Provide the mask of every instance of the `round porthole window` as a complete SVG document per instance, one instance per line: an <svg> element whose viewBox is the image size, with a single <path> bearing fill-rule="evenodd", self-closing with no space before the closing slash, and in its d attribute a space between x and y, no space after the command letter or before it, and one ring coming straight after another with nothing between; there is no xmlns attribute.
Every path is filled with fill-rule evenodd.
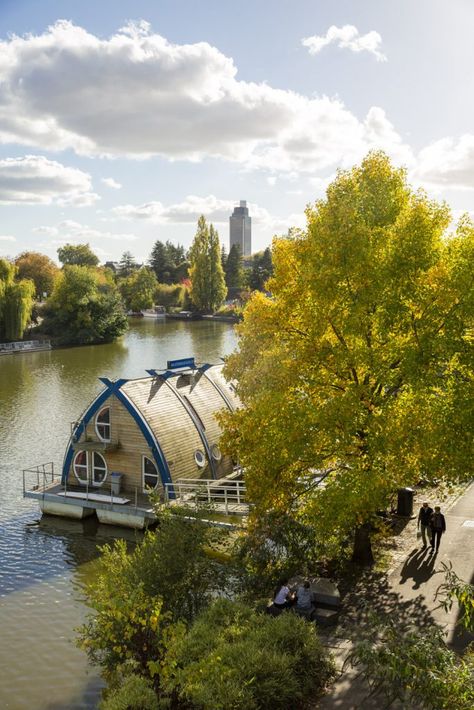
<svg viewBox="0 0 474 710"><path fill-rule="evenodd" d="M219 461L221 460L222 456L220 449L217 444L213 444L211 448L211 453L214 460Z"/></svg>
<svg viewBox="0 0 474 710"><path fill-rule="evenodd" d="M199 449L195 451L194 458L197 465L202 468L206 466L206 458L204 452Z"/></svg>

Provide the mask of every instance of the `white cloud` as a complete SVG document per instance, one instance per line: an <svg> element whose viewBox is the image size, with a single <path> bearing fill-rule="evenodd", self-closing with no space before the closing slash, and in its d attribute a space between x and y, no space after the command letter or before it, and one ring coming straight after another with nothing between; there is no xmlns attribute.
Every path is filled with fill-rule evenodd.
<svg viewBox="0 0 474 710"><path fill-rule="evenodd" d="M188 195L182 202L171 204L167 206L158 201L154 201L138 205L127 204L111 209L112 214L118 217L128 219L145 220L157 223L172 223L195 224L201 214L212 223L227 223L235 205L235 201L218 198L212 194L204 197L192 195ZM253 219L257 220L267 219L268 211L250 202L249 207Z"/></svg>
<svg viewBox="0 0 474 710"><path fill-rule="evenodd" d="M50 160L42 156L28 155L24 157L0 159L0 204L53 204L74 205L94 201L98 196L91 192L91 179L89 175L75 168L67 167L58 162Z"/></svg>
<svg viewBox="0 0 474 710"><path fill-rule="evenodd" d="M120 218L141 220L148 220L154 222L166 221L163 218L164 207L161 202L155 201L151 201L149 202L138 205L127 204L118 206L111 210L112 214Z"/></svg>
<svg viewBox="0 0 474 710"><path fill-rule="evenodd" d="M379 33L375 31L370 31L362 36L356 26L350 25L346 25L339 27L332 25L327 31L325 35L313 35L302 40L302 45L308 48L310 54L314 55L330 44L336 44L338 47L352 51L357 53L365 51L370 53L379 61L387 61L386 57L380 50L382 39Z"/></svg>
<svg viewBox="0 0 474 710"><path fill-rule="evenodd" d="M13 142L54 150L71 148L81 154L145 157L156 154L171 159L199 160L211 156L239 162L248 169L268 169L275 173L310 171L352 163L371 146L366 124L360 120L339 101L323 96L310 98L292 91L276 89L268 85L238 80L234 61L206 42L177 45L152 32L147 22L127 26L104 40L69 22L59 21L40 35L14 36L0 43L0 79L2 86L2 101L0 105L0 142ZM394 146L390 136L379 134L376 146L397 154L401 141L397 138ZM372 33L351 40L359 50L377 46Z"/></svg>
<svg viewBox="0 0 474 710"><path fill-rule="evenodd" d="M50 236L52 237L57 235L59 230L55 227L49 226L38 226L32 230L34 234L35 233L41 234L46 236Z"/></svg>
<svg viewBox="0 0 474 710"><path fill-rule="evenodd" d="M123 186L118 182L112 178L102 178L101 182L111 189L120 190Z"/></svg>
<svg viewBox="0 0 474 710"><path fill-rule="evenodd" d="M411 174L411 178L421 184L436 188L463 189L474 189L474 135L468 134L461 136L457 142L451 137L444 138L433 143L420 151L415 169Z"/></svg>
<svg viewBox="0 0 474 710"><path fill-rule="evenodd" d="M57 199L57 204L64 206L85 207L93 205L102 198L96 193L92 192L88 192L84 193L79 193L73 194L67 197Z"/></svg>
<svg viewBox="0 0 474 710"><path fill-rule="evenodd" d="M200 215L204 215L208 221L218 225L228 225L228 220L236 204L234 200L220 199L213 195L202 196L189 195L181 202L166 206L157 201L136 205L129 204L116 207L111 210L112 214L117 217L129 220L145 220L154 223L174 223L195 225ZM279 231L285 231L291 226L302 226L305 222L305 214L291 215L287 218L283 218L271 215L266 208L250 202L248 206L253 225L259 225L264 229Z"/></svg>
<svg viewBox="0 0 474 710"><path fill-rule="evenodd" d="M136 241L138 238L134 233L124 233L99 230L95 228L85 225L73 220L64 220L55 226L40 226L34 229L33 232L55 238L50 241L41 243L40 246L48 245L49 246L71 242L77 242L79 243L88 242L92 244L95 252L99 248L94 245L104 240L110 240L128 242Z"/></svg>
<svg viewBox="0 0 474 710"><path fill-rule="evenodd" d="M13 236L9 235L0 235L0 241L4 241L15 242L16 240L17 239Z"/></svg>

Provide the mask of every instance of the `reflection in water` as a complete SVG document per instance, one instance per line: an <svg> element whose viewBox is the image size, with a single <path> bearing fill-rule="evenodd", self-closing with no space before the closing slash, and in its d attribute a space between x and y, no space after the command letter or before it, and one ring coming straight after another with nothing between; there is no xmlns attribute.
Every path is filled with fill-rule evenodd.
<svg viewBox="0 0 474 710"><path fill-rule="evenodd" d="M76 710L96 707L101 684L96 672L88 666L86 658L73 644L74 628L82 622L86 611L82 601L82 588L94 571L99 547L118 536L127 537L132 545L138 533L100 525L95 520L73 521L40 516L36 502L22 499L21 469L40 462L52 461L60 468L72 421L76 419L101 388L98 377L143 377L147 368L165 368L167 359L195 356L197 361L216 362L235 347L234 330L226 324L205 322L157 322L142 320L133 323L128 334L115 344L2 356L0 362L0 666L9 671L0 674L0 707L15 710Z"/></svg>

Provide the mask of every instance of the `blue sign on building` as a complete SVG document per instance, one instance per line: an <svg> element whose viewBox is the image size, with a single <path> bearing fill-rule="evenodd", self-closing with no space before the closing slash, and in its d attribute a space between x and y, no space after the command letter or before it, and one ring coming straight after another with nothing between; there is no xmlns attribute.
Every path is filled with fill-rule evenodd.
<svg viewBox="0 0 474 710"><path fill-rule="evenodd" d="M173 360L167 361L167 369L173 369L190 368L195 369L195 358L184 358L186 359Z"/></svg>

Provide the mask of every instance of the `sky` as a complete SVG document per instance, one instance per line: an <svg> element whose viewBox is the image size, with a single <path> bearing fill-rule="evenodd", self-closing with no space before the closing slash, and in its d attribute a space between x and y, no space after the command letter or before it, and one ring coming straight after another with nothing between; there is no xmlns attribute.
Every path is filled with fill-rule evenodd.
<svg viewBox="0 0 474 710"><path fill-rule="evenodd" d="M200 213L214 223L227 250L229 234L228 217L239 200L247 200L251 211L253 252L266 248L275 234L284 234L292 227L304 227L304 208L321 197L338 169L350 168L372 149L385 149L396 165L405 165L411 184L450 204L455 218L465 211L474 213L474 93L472 89L474 3L469 0L291 0L80 0L0 0L0 255L13 257L26 250L38 250L56 259L59 245L88 242L102 261L119 259L123 251L131 251L139 262L146 262L156 238L190 246Z"/></svg>

